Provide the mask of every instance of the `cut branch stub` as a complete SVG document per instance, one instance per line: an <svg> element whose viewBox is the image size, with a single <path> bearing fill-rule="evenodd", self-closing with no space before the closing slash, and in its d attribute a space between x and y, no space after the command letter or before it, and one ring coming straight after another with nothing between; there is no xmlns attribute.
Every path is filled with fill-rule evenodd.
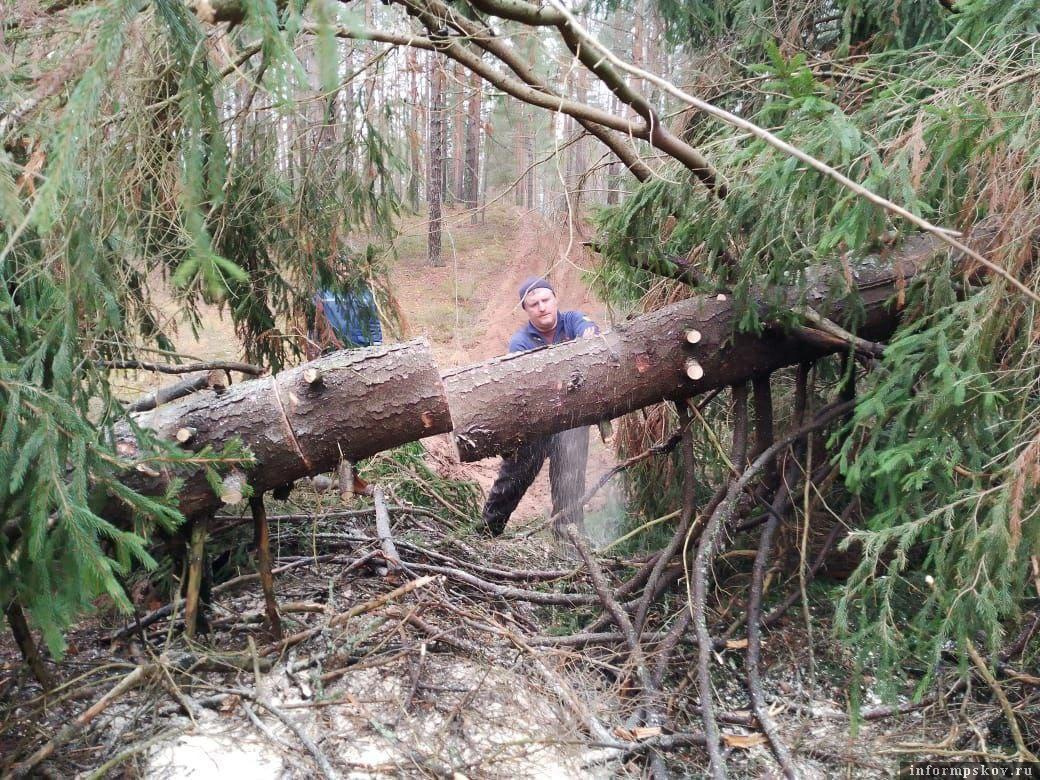
<svg viewBox="0 0 1040 780"><path fill-rule="evenodd" d="M197 435L197 429L190 427L183 427L178 429L176 436L176 440L182 445L187 444Z"/></svg>
<svg viewBox="0 0 1040 780"><path fill-rule="evenodd" d="M317 367L311 367L304 370L303 376L308 385L313 387L321 384L323 375L321 369Z"/></svg>
<svg viewBox="0 0 1040 780"><path fill-rule="evenodd" d="M691 358L686 361L685 370L686 375L692 380L700 380L704 375L704 369L696 359Z"/></svg>
<svg viewBox="0 0 1040 780"><path fill-rule="evenodd" d="M226 476L221 483L221 490L220 499L225 504L234 504L238 503L243 499L245 487L247 482L246 476L243 472L236 470Z"/></svg>
<svg viewBox="0 0 1040 780"><path fill-rule="evenodd" d="M695 329L689 329L686 333L686 341L691 344L696 344L700 342L702 338L702 335L700 331Z"/></svg>

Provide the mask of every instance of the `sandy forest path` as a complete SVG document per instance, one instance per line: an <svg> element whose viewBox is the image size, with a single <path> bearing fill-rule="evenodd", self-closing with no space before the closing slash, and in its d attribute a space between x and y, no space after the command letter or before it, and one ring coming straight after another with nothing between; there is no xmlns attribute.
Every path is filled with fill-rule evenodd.
<svg viewBox="0 0 1040 780"><path fill-rule="evenodd" d="M444 267L428 267L425 250L425 220L406 225L400 258L390 273L391 284L406 321L407 335L428 337L441 368L478 362L505 353L510 336L527 321L518 301L518 288L524 279L535 274L547 276L556 289L561 309L579 309L604 328L610 327L606 308L591 292L582 276L592 265L577 233L551 223L539 213L501 207L487 213L484 224L470 224L468 212L447 213L444 241ZM425 441L443 476L476 480L485 492L491 487L501 459L491 458L472 464L453 463L451 438L444 436ZM522 500L511 521L510 531L545 518L551 511L547 466ZM603 510L617 506L617 493L607 492L590 506L590 533L600 542L614 529L616 512ZM595 429L590 436L589 483L616 462L612 448L604 445Z"/></svg>

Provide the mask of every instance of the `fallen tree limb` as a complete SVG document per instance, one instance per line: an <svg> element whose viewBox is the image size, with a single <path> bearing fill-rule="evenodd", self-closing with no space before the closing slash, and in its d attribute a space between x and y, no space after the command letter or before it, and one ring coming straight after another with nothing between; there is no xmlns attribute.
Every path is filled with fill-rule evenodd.
<svg viewBox="0 0 1040 780"><path fill-rule="evenodd" d="M100 714L126 692L148 680L155 671L155 667L149 664L138 666L78 717L60 729L57 734L25 760L14 765L9 776L16 778L28 776L36 766L53 754L56 749L67 743L78 735Z"/></svg>
<svg viewBox="0 0 1040 780"><path fill-rule="evenodd" d="M437 574L464 583L482 591L501 598L518 600L536 604L574 607L599 603L599 598L592 594L562 593L552 593L514 588L487 581L461 570L448 567L425 564L411 563L408 567L416 571Z"/></svg>
<svg viewBox="0 0 1040 780"><path fill-rule="evenodd" d="M174 375L214 370L235 371L253 376L259 376L265 372L262 367L247 363L234 361L213 361L179 365L133 360L118 360L116 361L99 361L98 365L109 370L141 370Z"/></svg>
<svg viewBox="0 0 1040 780"><path fill-rule="evenodd" d="M134 401L129 403L126 407L127 411L131 413L147 411L205 388L209 386L209 374L205 373L195 377L191 377L148 393Z"/></svg>
<svg viewBox="0 0 1040 780"><path fill-rule="evenodd" d="M389 570L393 572L401 569L401 562L391 534L390 519L381 486L375 485L373 489L373 499L375 508L376 528L384 558L387 562Z"/></svg>

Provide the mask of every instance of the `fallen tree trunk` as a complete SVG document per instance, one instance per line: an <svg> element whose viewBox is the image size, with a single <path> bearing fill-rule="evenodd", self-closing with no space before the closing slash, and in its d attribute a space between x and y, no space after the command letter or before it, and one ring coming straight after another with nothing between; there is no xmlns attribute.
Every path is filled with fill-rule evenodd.
<svg viewBox="0 0 1040 780"><path fill-rule="evenodd" d="M593 339L581 339L548 348L507 355L446 373L443 378L451 407L456 444L462 461L472 461L514 449L530 438L616 417L663 400L677 400L770 373L776 369L849 348L848 342L814 329L811 338L772 327L759 334L733 334L737 309L726 295L692 298L635 318ZM943 247L934 237L922 236L908 240L888 261L875 255L861 260L848 276L860 293L858 315L843 303L832 303L822 314L851 329L853 316L861 315L856 332L877 339L891 334L898 322L898 312L887 303ZM847 286L841 270L830 270L820 274L803 297L782 289L762 293L785 305L819 308L833 300L834 290Z"/></svg>
<svg viewBox="0 0 1040 780"><path fill-rule="evenodd" d="M218 448L238 437L256 457L248 474L231 475L225 482L225 501L239 498L246 481L258 492L333 469L341 459L354 461L407 442L453 430L461 459L470 461L513 449L528 438L608 419L666 399L684 398L768 373L784 366L850 348L846 342L816 330L810 339L773 328L759 335L733 335L735 308L732 301L722 296L693 298L634 319L611 332L549 348L501 357L439 375L424 341L340 352L270 377L241 383L218 395L205 392L134 417L138 425L196 450L208 445ZM860 294L858 333L877 338L893 331L899 314L888 302L941 248L936 239L921 237L908 241L891 259L865 258L850 274ZM179 507L186 516L209 510L221 504L200 470L186 476ZM821 306L845 282L830 272L822 274L802 298L781 290L768 292L785 305ZM142 467L124 480L142 493L162 492L174 475ZM137 443L129 426L122 426L117 437L121 454L131 458L137 453ZM851 328L849 307L838 303L822 313Z"/></svg>
<svg viewBox="0 0 1040 780"><path fill-rule="evenodd" d="M354 461L411 441L451 430L451 420L441 379L426 342L419 340L401 344L338 352L273 376L239 383L218 394L205 391L134 417L136 424L196 452L207 445L219 449L237 437L250 450L255 460L247 474L232 474L225 482L225 498L241 497L241 486L248 482L258 493L303 477L330 471L343 459ZM201 470L177 475L144 461L122 481L145 494L162 493L176 475L185 480L180 495L180 508L186 517L213 509L221 504ZM125 424L117 429L117 450L125 457L136 457L139 447L131 427Z"/></svg>

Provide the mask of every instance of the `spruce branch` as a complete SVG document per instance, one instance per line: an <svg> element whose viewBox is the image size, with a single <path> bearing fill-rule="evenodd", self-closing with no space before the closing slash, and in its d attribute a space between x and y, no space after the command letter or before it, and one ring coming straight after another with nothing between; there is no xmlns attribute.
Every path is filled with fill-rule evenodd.
<svg viewBox="0 0 1040 780"><path fill-rule="evenodd" d="M665 79L624 61L585 30L576 17L557 0L548 1L566 20L569 27L581 35L582 39L604 59L624 71L650 81L678 99L697 109L758 138L774 148L799 160L818 172L832 179L858 196L889 212L902 218L998 275L1035 302L1040 303L1040 295L1025 285L1009 271L993 262L956 238L958 232L935 225L851 179L829 165L785 141L773 133L738 115L717 107L686 92Z"/></svg>

